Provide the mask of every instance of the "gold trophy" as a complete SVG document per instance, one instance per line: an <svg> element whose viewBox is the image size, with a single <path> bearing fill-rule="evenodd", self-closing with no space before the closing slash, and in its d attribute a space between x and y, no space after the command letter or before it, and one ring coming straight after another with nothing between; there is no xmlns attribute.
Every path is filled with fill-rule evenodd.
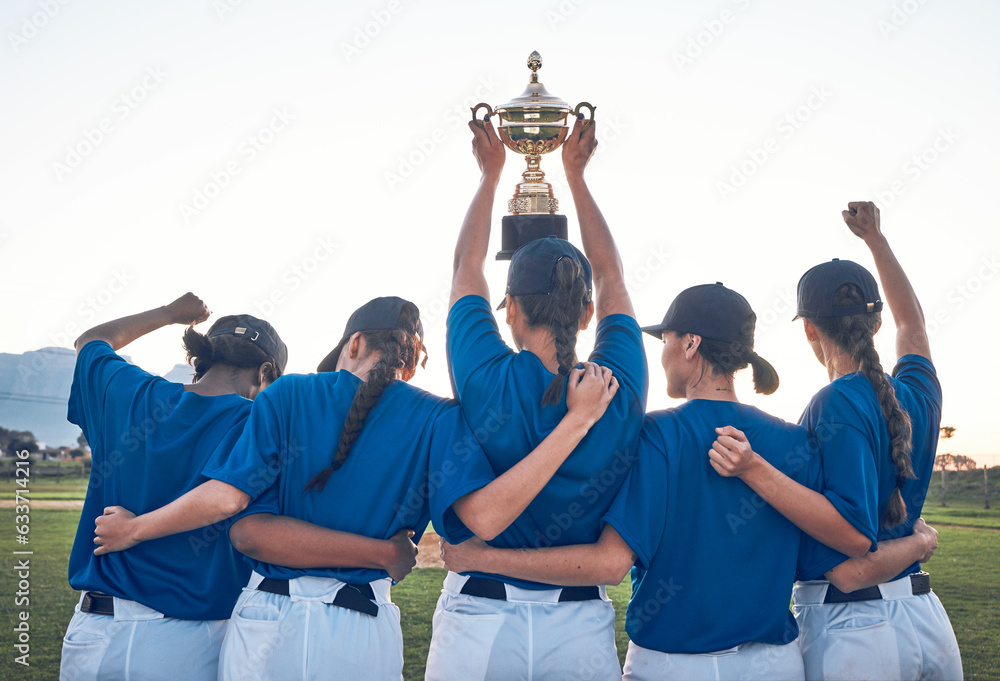
<svg viewBox="0 0 1000 681"><path fill-rule="evenodd" d="M540 168L541 156L561 147L570 129L567 120L569 114L577 115L584 106L590 111L590 123L594 118L595 107L585 101L571 109L566 102L549 93L538 79L538 71L542 65L541 55L535 50L528 58L527 65L532 71L530 82L522 94L503 105L494 108L483 102L472 108L472 119L482 125L477 119L477 111L485 107L488 116L499 115L501 122L497 132L508 149L526 156L527 167L508 204L508 214L502 219L502 249L496 256L498 260L509 260L517 248L534 239L551 236L567 239L567 218L557 213L559 205L553 193L551 184L544 181L545 174Z"/></svg>

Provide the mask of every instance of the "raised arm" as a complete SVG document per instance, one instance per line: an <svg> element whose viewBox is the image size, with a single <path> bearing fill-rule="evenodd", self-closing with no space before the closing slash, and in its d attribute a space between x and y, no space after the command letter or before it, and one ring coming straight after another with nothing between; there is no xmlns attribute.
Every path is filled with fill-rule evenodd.
<svg viewBox="0 0 1000 681"><path fill-rule="evenodd" d="M388 540L380 540L322 527L294 518L263 513L256 513L239 519L230 527L229 536L236 550L254 559L273 564L299 569L345 567L380 569L386 570L395 582L401 581L412 569L416 563L417 548L410 538L414 535L413 529L401 529Z"/></svg>
<svg viewBox="0 0 1000 681"><path fill-rule="evenodd" d="M167 325L174 324L194 325L207 319L211 314L204 302L192 293L188 292L170 304L118 319L96 326L84 332L75 342L75 348L78 353L88 343L94 341L105 341L116 351L140 337Z"/></svg>
<svg viewBox="0 0 1000 681"><path fill-rule="evenodd" d="M572 369L568 378L567 406L568 412L554 430L527 456L491 483L458 499L453 506L455 512L466 526L479 537L489 541L503 531L521 514L550 479L591 428L602 416L618 388L618 384L610 369L588 362L583 369Z"/></svg>
<svg viewBox="0 0 1000 681"><path fill-rule="evenodd" d="M923 563L930 559L937 547L937 532L920 518L915 522L912 535L903 538L879 542L878 551L847 560L825 573L826 578L839 589L846 593L876 585L890 580L915 562Z"/></svg>
<svg viewBox="0 0 1000 681"><path fill-rule="evenodd" d="M474 121L469 124L473 134L473 151L482 173L479 186L468 209L460 231L455 251L452 283L449 307L465 295L477 295L488 299L489 293L484 271L489 246L491 217L496 191L505 160L505 147L497 135L489 118L482 122Z"/></svg>
<svg viewBox="0 0 1000 681"><path fill-rule="evenodd" d="M897 358L909 354L916 354L930 359L930 350L924 315L916 295L906 275L881 231L879 209L871 202L850 202L847 209L842 214L845 222L852 232L863 240L872 253L887 303L896 325L896 346Z"/></svg>
<svg viewBox="0 0 1000 681"><path fill-rule="evenodd" d="M611 314L624 314L634 317L634 310L626 287L622 262L613 236L584 179L584 171L597 146L595 127L592 122L584 122L581 113L563 145L563 165L579 219L584 253L592 265L596 315L598 321Z"/></svg>
<svg viewBox="0 0 1000 681"><path fill-rule="evenodd" d="M585 586L599 584L617 585L624 579L635 560L635 554L611 525L606 524L598 541L592 544L532 549L495 549L475 538L454 546L441 540L441 554L447 568L454 572L469 572L473 571L501 574L519 579L570 586Z"/></svg>
<svg viewBox="0 0 1000 681"><path fill-rule="evenodd" d="M793 480L774 467L753 450L744 433L730 426L716 429L718 437L709 453L710 463L719 474L725 477L738 477L755 491L760 497L811 537L848 556L864 556L871 546L870 541L843 517L825 496Z"/></svg>

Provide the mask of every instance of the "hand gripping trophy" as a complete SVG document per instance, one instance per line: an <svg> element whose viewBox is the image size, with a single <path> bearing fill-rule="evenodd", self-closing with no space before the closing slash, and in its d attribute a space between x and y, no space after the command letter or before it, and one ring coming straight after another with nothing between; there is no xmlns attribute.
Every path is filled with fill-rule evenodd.
<svg viewBox="0 0 1000 681"><path fill-rule="evenodd" d="M550 184L544 181L545 174L540 168L541 156L559 148L570 130L566 117L570 114L576 116L584 106L590 111L590 121L593 122L595 107L585 101L571 109L566 102L549 93L537 77L542 64L541 55L535 50L528 58L527 65L532 71L531 80L522 94L503 105L495 107L480 102L472 110L472 119L482 125L477 119L477 111L485 107L489 116L496 114L502 119L497 134L509 150L526 155L527 168L508 203L508 214L502 219L502 249L497 255L497 260L509 260L518 247L532 240L548 236L567 238L567 217L557 213L559 205Z"/></svg>

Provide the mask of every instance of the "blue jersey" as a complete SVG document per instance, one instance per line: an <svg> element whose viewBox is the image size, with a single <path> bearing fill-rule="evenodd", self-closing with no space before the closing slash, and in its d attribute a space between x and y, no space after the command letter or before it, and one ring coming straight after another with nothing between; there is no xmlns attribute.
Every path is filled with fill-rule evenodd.
<svg viewBox="0 0 1000 681"><path fill-rule="evenodd" d="M837 379L820 391L807 406L800 422L816 436L821 452L824 494L850 523L872 541L872 550L877 550L877 541L908 536L921 512L929 484L938 441L941 414L942 394L933 364L925 357L907 354L898 361L889 380L902 407L910 415L913 437L911 458L916 479L909 479L900 490L907 507L907 520L889 531L881 527L880 518L896 485L896 471L891 459L889 434L874 388L862 374L850 374ZM826 572L849 558L814 540L806 538L800 559L799 579L822 579ZM914 563L895 578L919 571L919 564Z"/></svg>
<svg viewBox="0 0 1000 681"><path fill-rule="evenodd" d="M624 480L632 461L645 410L648 379L646 362L639 325L628 315L610 315L598 323L595 348L589 360L612 369L620 387L600 421L594 425L553 477L521 515L489 544L501 548L543 547L595 542L600 535L601 519ZM450 310L447 323L447 351L453 389L497 476L508 470L541 443L567 413L565 390L561 402L541 408L542 395L555 375L547 370L540 359L529 351L514 352L503 341L487 300L470 294L457 301ZM489 575L524 588L545 589L553 586L503 576Z"/></svg>
<svg viewBox="0 0 1000 681"><path fill-rule="evenodd" d="M323 491L302 492L313 475L330 465L351 403L362 381L349 371L281 377L256 399L244 433L231 452L222 451L204 473L249 493L254 500L240 517L259 512L294 517L320 526L384 540L403 528L414 528L417 543L431 517L437 532L456 544L472 536L450 508L457 499L491 482L495 477L455 401L437 397L400 381L391 381L370 413L344 465L332 474ZM290 579L305 576L333 577L357 585L389 576L382 570L355 568L329 569L294 569L248 559L255 571L269 578Z"/></svg>
<svg viewBox="0 0 1000 681"><path fill-rule="evenodd" d="M631 640L642 647L667 653L699 654L723 650L752 641L781 645L793 641L799 633L789 605L802 532L739 479L720 476L711 466L707 453L717 437L715 428L731 424L745 433L759 455L797 482L815 488L819 484L818 458L804 428L782 421L746 404L698 399L671 410L652 412L647 416L639 444L637 461L604 520L616 529L638 558L632 570L633 594L628 606L625 628Z"/></svg>
<svg viewBox="0 0 1000 681"><path fill-rule="evenodd" d="M237 395L206 397L185 390L183 386L152 375L125 361L103 341L89 342L78 354L68 408L68 420L81 428L92 449L92 467L84 507L69 561L69 582L74 589L99 591L141 603L174 618L193 620L227 619L250 573L223 533L211 527L144 542L126 551L94 556L94 518L103 514L105 506L120 505L140 515L161 507L208 480L200 472L214 451L231 447L239 436L250 412L251 401Z"/></svg>

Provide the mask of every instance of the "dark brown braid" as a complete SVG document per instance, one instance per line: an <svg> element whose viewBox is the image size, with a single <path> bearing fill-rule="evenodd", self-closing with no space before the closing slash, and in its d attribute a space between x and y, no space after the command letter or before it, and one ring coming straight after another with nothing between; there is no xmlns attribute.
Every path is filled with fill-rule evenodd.
<svg viewBox="0 0 1000 681"><path fill-rule="evenodd" d="M256 368L269 363L269 379L271 383L281 376L281 370L275 358L269 356L257 345L245 339L232 335L225 335L210 337L189 327L184 332L183 343L188 363L195 369L194 382L199 381L214 365L227 365L240 368Z"/></svg>
<svg viewBox="0 0 1000 681"><path fill-rule="evenodd" d="M369 353L378 352L380 357L357 390L340 434L336 451L331 466L319 471L305 486L303 493L315 489L322 492L330 476L345 463L352 448L359 437L369 414L378 402L389 383L398 377L405 381L412 379L418 364L425 365L427 358L425 349L417 330L419 315L416 306L408 302L401 311L399 323L403 328L388 330L361 331ZM424 354L422 363L419 357ZM341 344L347 346L343 339Z"/></svg>
<svg viewBox="0 0 1000 681"><path fill-rule="evenodd" d="M575 348L581 320L589 302L589 293L579 263L571 257L563 257L558 260L554 268L555 290L549 294L516 296L516 301L525 315L526 322L531 328L544 327L550 331L554 341L559 368L558 373L551 381L542 398L542 407L557 403L562 399L566 374L576 365Z"/></svg>
<svg viewBox="0 0 1000 681"><path fill-rule="evenodd" d="M906 521L907 510L900 489L905 479L914 477L910 453L912 449L912 428L909 416L899 403L892 386L886 377L874 344L873 337L881 317L880 313L863 313L856 315L841 317L828 317L809 320L832 341L858 363L860 373L867 377L875 390L891 440L890 449L897 476L897 484L882 515L881 524L886 528L894 527ZM834 297L834 306L851 306L866 303L859 289L854 284L845 284L838 289Z"/></svg>

